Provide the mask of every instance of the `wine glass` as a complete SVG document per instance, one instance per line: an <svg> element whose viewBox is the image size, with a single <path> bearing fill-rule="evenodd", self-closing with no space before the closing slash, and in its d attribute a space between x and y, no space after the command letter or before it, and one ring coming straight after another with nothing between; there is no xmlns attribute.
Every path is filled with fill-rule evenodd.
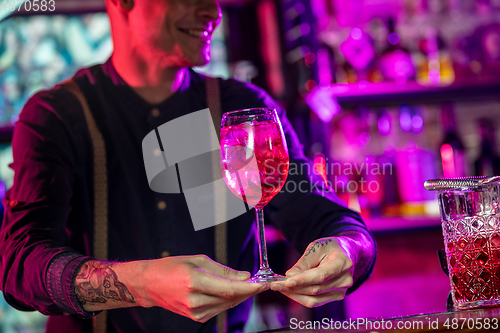
<svg viewBox="0 0 500 333"><path fill-rule="evenodd" d="M279 118L275 110L268 108L253 108L234 111L223 114L221 127L220 142L220 163L223 179L233 194L243 200L250 206L255 208L257 225L260 260L260 269L248 282L261 283L286 280L284 276L274 273L269 266L268 261L264 227L264 221L263 208L282 188L288 175L289 165L288 149Z"/></svg>

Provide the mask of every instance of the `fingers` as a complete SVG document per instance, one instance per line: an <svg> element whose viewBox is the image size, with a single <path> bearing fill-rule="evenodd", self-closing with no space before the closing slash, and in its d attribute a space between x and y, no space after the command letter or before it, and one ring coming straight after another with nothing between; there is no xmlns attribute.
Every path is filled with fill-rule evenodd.
<svg viewBox="0 0 500 333"><path fill-rule="evenodd" d="M250 297L270 288L268 284L259 284L242 281L233 281L221 278L201 269L195 269L199 274L192 279L191 284L191 289L194 291L205 294L225 298L227 299L238 298L243 296Z"/></svg>
<svg viewBox="0 0 500 333"><path fill-rule="evenodd" d="M322 284L338 276L341 272L338 266L340 265L334 261L326 262L320 266L310 269L294 275L290 277L284 282L284 286L288 288L292 288L300 286L305 286Z"/></svg>
<svg viewBox="0 0 500 333"><path fill-rule="evenodd" d="M348 288L352 285L353 281L352 277L350 273L346 272L340 276L330 280L325 283L313 285L298 286L293 288L286 287L285 282L277 282L271 284L271 290L278 291L285 293L290 293L313 296L319 295L343 288Z"/></svg>
<svg viewBox="0 0 500 333"><path fill-rule="evenodd" d="M325 238L319 239L309 244L305 252L298 261L291 269L286 272L286 276L290 277L302 272L318 266L328 254L334 247L338 246L338 241L332 237Z"/></svg>
<svg viewBox="0 0 500 333"><path fill-rule="evenodd" d="M307 256L302 256L293 267L288 270L285 274L288 277L290 277L307 270L315 266L317 266L317 262L315 265L311 259L313 259L313 257Z"/></svg>
<svg viewBox="0 0 500 333"><path fill-rule="evenodd" d="M194 320L200 322L205 322L214 317L220 313L234 307L243 302L247 300L250 297L240 297L234 299L230 302L221 303L215 306L201 308L193 310L193 311L190 317Z"/></svg>
<svg viewBox="0 0 500 333"><path fill-rule="evenodd" d="M193 313L203 311L207 311L208 308L221 308L228 309L233 307L252 296L243 296L229 299L215 296L197 293L198 294L192 294L184 306L186 311Z"/></svg>
<svg viewBox="0 0 500 333"><path fill-rule="evenodd" d="M203 255L194 256L194 260L197 266L210 273L217 276L221 277L225 279L232 280L245 281L249 279L251 275L249 272L243 271L238 271L226 266L220 264L214 261L208 257Z"/></svg>
<svg viewBox="0 0 500 333"><path fill-rule="evenodd" d="M291 293L285 292L281 292L285 295L295 301L309 308L316 307L326 304L332 301L344 299L347 288L340 288L342 289L335 290L321 295L315 296L309 296Z"/></svg>
<svg viewBox="0 0 500 333"><path fill-rule="evenodd" d="M297 274L291 276L285 281L284 286L291 288L302 286L322 284L338 276L341 276L347 272L352 276L353 270L353 265L351 260L346 255L341 255L337 252L332 253L317 266Z"/></svg>

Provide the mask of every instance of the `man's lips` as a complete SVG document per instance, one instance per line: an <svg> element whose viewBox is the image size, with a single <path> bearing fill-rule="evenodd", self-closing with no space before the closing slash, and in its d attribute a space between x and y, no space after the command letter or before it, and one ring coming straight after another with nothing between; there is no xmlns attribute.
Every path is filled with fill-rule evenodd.
<svg viewBox="0 0 500 333"><path fill-rule="evenodd" d="M179 28L177 29L182 32L184 32L183 33L198 39L208 44L211 40L212 32L208 30L193 29L185 28L187 29Z"/></svg>

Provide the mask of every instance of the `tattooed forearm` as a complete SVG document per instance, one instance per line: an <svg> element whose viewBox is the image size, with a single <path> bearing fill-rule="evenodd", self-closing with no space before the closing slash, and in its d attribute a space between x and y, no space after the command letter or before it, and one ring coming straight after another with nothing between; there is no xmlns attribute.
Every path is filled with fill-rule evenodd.
<svg viewBox="0 0 500 333"><path fill-rule="evenodd" d="M111 264L97 261L89 261L83 265L75 280L75 291L78 298L82 305L89 303L93 304L100 303L106 303L110 300L121 301L129 303L136 303L134 297L123 283L119 281L116 273L111 268Z"/></svg>
<svg viewBox="0 0 500 333"><path fill-rule="evenodd" d="M333 241L329 239L323 239L325 240L320 240L316 241L310 246L305 254L305 256L309 255L311 253L316 251L316 248L318 248L323 245L325 245Z"/></svg>

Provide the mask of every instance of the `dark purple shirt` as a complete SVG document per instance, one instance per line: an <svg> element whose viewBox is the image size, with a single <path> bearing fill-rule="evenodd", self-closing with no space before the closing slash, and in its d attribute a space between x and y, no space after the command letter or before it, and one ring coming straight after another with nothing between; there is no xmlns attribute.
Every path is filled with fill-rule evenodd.
<svg viewBox="0 0 500 333"><path fill-rule="evenodd" d="M8 303L20 310L37 310L49 316L48 332L91 332L91 313L84 311L77 300L73 287L74 278L80 266L91 258L93 245L93 185L92 146L81 107L76 98L63 88L57 86L52 89L38 93L27 102L16 124L13 140L14 161L12 167L15 172L14 184L4 198L5 214L0 234L0 287ZM190 70L178 91L161 104L152 106L139 97L119 76L109 62L79 71L74 78L84 93L106 143L108 172L109 246L109 260L126 261L159 258L167 250L172 256L202 254L214 257L214 227L194 232L184 195L155 193L149 188L142 155L142 141L148 133L164 123L186 114L207 108L204 77ZM297 191L278 194L266 207L266 214L292 244L302 253L311 241L347 230L358 230L373 239L358 214L344 207L335 195L321 196L313 190L306 193ZM202 324L163 309L135 307L108 311L108 332L212 332L215 320ZM250 84L232 80L220 80L222 110L226 111L261 106L276 107L279 111L290 153L291 163L307 163L300 144L283 110L262 90ZM251 211L228 222L228 266L240 270L255 271L255 244L252 230L254 213ZM245 302L230 312L230 324L233 329L241 329L249 309L249 302ZM287 181L321 183L314 175L289 175ZM356 282L351 291L361 284L371 272L373 266Z"/></svg>

